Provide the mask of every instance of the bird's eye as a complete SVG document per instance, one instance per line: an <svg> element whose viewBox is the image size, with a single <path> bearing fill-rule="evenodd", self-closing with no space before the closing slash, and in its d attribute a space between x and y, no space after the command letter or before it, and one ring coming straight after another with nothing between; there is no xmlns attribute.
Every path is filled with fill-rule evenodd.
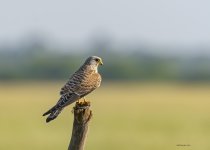
<svg viewBox="0 0 210 150"><path fill-rule="evenodd" d="M97 62L99 62L99 59L97 58L94 60Z"/></svg>

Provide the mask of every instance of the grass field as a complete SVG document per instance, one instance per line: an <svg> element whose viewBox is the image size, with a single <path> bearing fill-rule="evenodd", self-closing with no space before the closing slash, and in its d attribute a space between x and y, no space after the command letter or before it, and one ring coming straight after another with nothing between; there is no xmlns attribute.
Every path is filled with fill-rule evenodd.
<svg viewBox="0 0 210 150"><path fill-rule="evenodd" d="M86 98L91 101L93 113L93 117L90 124L90 128L86 145L86 150L210 150L210 85L204 84L193 84L195 85L172 83L174 84L158 83L109 83L101 85L103 86ZM71 113L72 105L64 110L56 120L48 124L45 123L45 118L41 115L56 102L59 97L58 92L60 88L65 82L17 82L13 83L0 83L0 150L66 150L68 145L71 133L73 114ZM189 146L176 146L180 144Z"/></svg>

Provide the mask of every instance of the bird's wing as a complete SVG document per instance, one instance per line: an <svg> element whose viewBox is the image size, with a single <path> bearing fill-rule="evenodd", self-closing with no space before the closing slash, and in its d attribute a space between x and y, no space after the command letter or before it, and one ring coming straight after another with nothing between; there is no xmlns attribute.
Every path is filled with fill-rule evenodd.
<svg viewBox="0 0 210 150"><path fill-rule="evenodd" d="M84 81L84 73L82 72L75 72L70 78L68 82L61 88L60 95L72 94L75 93L75 92L78 88L80 85L82 81L83 79Z"/></svg>
<svg viewBox="0 0 210 150"><path fill-rule="evenodd" d="M91 92L95 89L100 85L101 79L100 75L98 73L90 74L79 73L75 73L65 85L61 89L61 90L60 94L63 95L73 93L79 95L80 97L84 97L82 96L86 95Z"/></svg>

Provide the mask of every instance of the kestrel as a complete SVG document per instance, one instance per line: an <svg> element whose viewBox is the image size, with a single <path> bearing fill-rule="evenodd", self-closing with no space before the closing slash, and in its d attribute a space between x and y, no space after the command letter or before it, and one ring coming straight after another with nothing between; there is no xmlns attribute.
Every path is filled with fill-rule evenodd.
<svg viewBox="0 0 210 150"><path fill-rule="evenodd" d="M87 58L83 65L71 76L69 80L61 89L60 94L61 96L56 105L54 106L49 110L43 114L43 116L48 115L49 113L49 115L46 120L46 122L51 122L49 121L53 120L59 115L63 108L82 98L100 86L101 82L101 76L98 72L98 66L103 64L102 60L100 57L96 56L92 56L88 58Z"/></svg>

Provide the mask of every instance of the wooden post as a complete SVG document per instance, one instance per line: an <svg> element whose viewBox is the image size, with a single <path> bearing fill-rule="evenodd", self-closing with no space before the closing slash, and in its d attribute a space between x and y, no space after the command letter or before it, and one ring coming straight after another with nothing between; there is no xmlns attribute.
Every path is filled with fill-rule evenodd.
<svg viewBox="0 0 210 150"><path fill-rule="evenodd" d="M74 115L74 120L73 125L72 134L70 142L68 149L69 150L82 150L84 149L85 141L87 134L88 128L88 124L92 116L92 111L88 108L90 108L90 102L84 102L80 103L78 101L73 109Z"/></svg>

